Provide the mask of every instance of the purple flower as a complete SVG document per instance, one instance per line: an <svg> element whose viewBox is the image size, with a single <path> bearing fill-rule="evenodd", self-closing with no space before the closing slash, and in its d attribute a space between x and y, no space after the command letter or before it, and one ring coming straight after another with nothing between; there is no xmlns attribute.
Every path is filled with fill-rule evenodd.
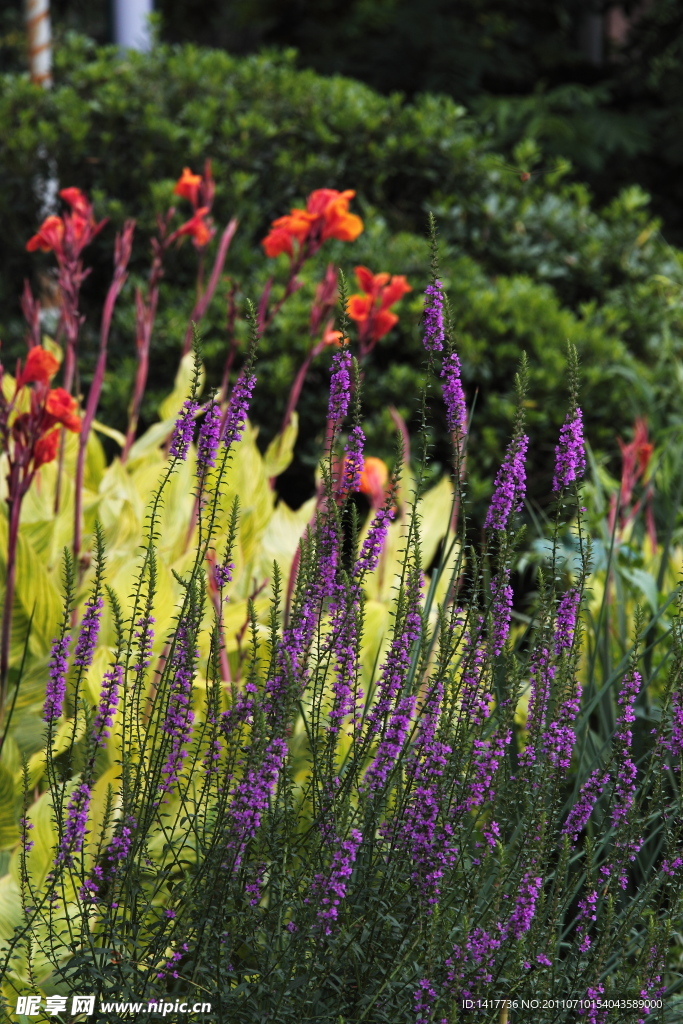
<svg viewBox="0 0 683 1024"><path fill-rule="evenodd" d="M136 673L140 673L149 666L151 657L154 634L151 624L155 623L155 618L149 615L146 615L139 618L136 622L138 629L134 634L134 639L138 640L137 660L133 668Z"/></svg>
<svg viewBox="0 0 683 1024"><path fill-rule="evenodd" d="M365 539L362 544L360 553L354 569L354 576L358 579L368 572L373 572L377 566L381 552L384 546L390 522L395 518L395 510L391 508L382 508L377 511L372 521Z"/></svg>
<svg viewBox="0 0 683 1024"><path fill-rule="evenodd" d="M562 596L557 614L555 630L555 654L558 658L563 650L570 650L573 644L578 609L581 595L577 589L570 589Z"/></svg>
<svg viewBox="0 0 683 1024"><path fill-rule="evenodd" d="M86 834L88 814L92 793L90 783L82 782L73 791L68 805L63 836L58 848L55 860L55 866L62 864L72 867L74 854L82 850Z"/></svg>
<svg viewBox="0 0 683 1024"><path fill-rule="evenodd" d="M180 414L175 424L169 451L170 455L185 462L194 433L194 416L199 406L195 400L188 398L184 403Z"/></svg>
<svg viewBox="0 0 683 1024"><path fill-rule="evenodd" d="M503 531L507 526L511 514L521 509L525 492L526 478L524 463L528 445L528 436L521 435L510 442L503 462L495 478L494 491L484 525L485 527Z"/></svg>
<svg viewBox="0 0 683 1024"><path fill-rule="evenodd" d="M448 969L447 981L451 990L460 989L460 994L468 998L472 990L462 987L462 982L466 979L470 965L476 969L467 981L473 986L490 984L493 979L496 954L501 945L500 927L498 936L492 935L480 927L475 927L461 946L453 946L453 955L444 962Z"/></svg>
<svg viewBox="0 0 683 1024"><path fill-rule="evenodd" d="M334 853L330 870L327 875L322 874L316 875L314 881L319 907L317 915L317 919L327 937L332 934L331 922L337 922L339 906L346 895L348 880L352 875L353 867L362 838L361 832L354 828L350 834L350 838L342 842Z"/></svg>
<svg viewBox="0 0 683 1024"><path fill-rule="evenodd" d="M429 1024L431 1017L431 1009L436 998L436 992L427 978L420 980L413 996L415 1015L415 1024Z"/></svg>
<svg viewBox="0 0 683 1024"><path fill-rule="evenodd" d="M333 433L337 432L347 414L350 400L350 378L351 356L348 348L344 347L333 356L328 409L328 419L332 425Z"/></svg>
<svg viewBox="0 0 683 1024"><path fill-rule="evenodd" d="M642 677L636 670L631 670L624 679L616 704L622 708L616 724L615 739L619 751L617 776L615 780L614 801L612 809L611 821L613 828L624 821L633 803L636 790L636 781L637 770L631 756L632 733L629 727L635 720L634 704L641 687Z"/></svg>
<svg viewBox="0 0 683 1024"><path fill-rule="evenodd" d="M511 730L508 729L497 733L486 739L475 739L473 743L472 760L472 771L469 794L466 799L465 805L468 810L483 806L487 802L495 799L495 779L512 736Z"/></svg>
<svg viewBox="0 0 683 1024"><path fill-rule="evenodd" d="M71 635L67 634L62 637L53 639L49 667L49 677L46 690L43 713L43 719L49 723L60 717L62 713L64 700L66 693L66 678L68 667L69 648L71 641Z"/></svg>
<svg viewBox="0 0 683 1024"><path fill-rule="evenodd" d="M577 407L574 412L573 417L565 422L560 431L559 442L556 448L555 471L553 481L553 491L557 492L582 476L586 467L585 449L583 433L583 422L581 409Z"/></svg>
<svg viewBox="0 0 683 1024"><path fill-rule="evenodd" d="M581 787L578 799L568 814L562 833L570 836L573 842L577 842L580 833L587 823L595 806L609 779L609 772L603 769L595 769Z"/></svg>
<svg viewBox="0 0 683 1024"><path fill-rule="evenodd" d="M328 715L331 721L330 732L337 733L345 716L356 711L358 671L358 625L360 594L357 587L351 587L343 599L335 601L330 628L330 643L334 652L333 705Z"/></svg>
<svg viewBox="0 0 683 1024"><path fill-rule="evenodd" d="M509 634L511 619L513 599L513 591L509 581L510 577L509 569L504 569L501 574L494 577L491 584L492 594L491 619L491 637L493 653L498 656L502 651Z"/></svg>
<svg viewBox="0 0 683 1024"><path fill-rule="evenodd" d="M490 704L493 698L486 680L485 648L481 640L482 619L479 617L476 628L465 631L462 658L462 674L460 690L460 720L480 726L490 715Z"/></svg>
<svg viewBox="0 0 683 1024"><path fill-rule="evenodd" d="M123 684L123 667L117 664L104 675L97 714L94 720L92 734L95 740L96 745L100 745L109 737L114 715L118 704L119 691Z"/></svg>
<svg viewBox="0 0 683 1024"><path fill-rule="evenodd" d="M234 563L230 562L222 565L215 565L213 568L213 574L216 586L221 589L232 581L234 569Z"/></svg>
<svg viewBox="0 0 683 1024"><path fill-rule="evenodd" d="M448 429L451 434L456 434L459 438L463 438L467 431L467 411L464 393L461 380L461 367L459 358L455 352L444 359L441 375L443 381L442 390L446 411Z"/></svg>
<svg viewBox="0 0 683 1024"><path fill-rule="evenodd" d="M536 904L542 887L542 877L534 875L531 871L527 871L519 884L516 902L511 915L503 930L503 935L518 940L530 929L535 913Z"/></svg>
<svg viewBox="0 0 683 1024"><path fill-rule="evenodd" d="M180 620L176 632L176 643L170 670L169 696L165 719L162 725L163 732L170 737L170 749L162 769L163 778L160 784L161 793L167 793L179 778L186 752L184 748L191 736L194 714L191 697L195 663L200 652L190 643L187 620Z"/></svg>
<svg viewBox="0 0 683 1024"><path fill-rule="evenodd" d="M221 422L221 415L219 406L213 401L200 428L198 440L197 459L197 474L200 478L208 469L215 466L216 455L220 436Z"/></svg>
<svg viewBox="0 0 683 1024"><path fill-rule="evenodd" d="M364 461L363 453L365 438L364 432L360 426L356 425L352 430L345 448L343 464L343 479L341 491L345 494L358 491L360 487Z"/></svg>
<svg viewBox="0 0 683 1024"><path fill-rule="evenodd" d="M527 717L527 729L529 737L528 745L520 756L520 763L530 765L536 760L538 752L536 748L537 741L545 726L552 685L556 674L556 667L550 662L550 652L546 641L542 638L535 646L531 655L530 668L530 692Z"/></svg>
<svg viewBox="0 0 683 1024"><path fill-rule="evenodd" d="M424 329L424 337L423 341L425 349L429 352L442 351L445 336L444 327L442 283L436 279L433 285L429 284L425 290Z"/></svg>
<svg viewBox="0 0 683 1024"><path fill-rule="evenodd" d="M242 436L245 427L253 390L257 380L251 369L239 375L231 394L223 432L223 441L228 446L239 441Z"/></svg>
<svg viewBox="0 0 683 1024"><path fill-rule="evenodd" d="M234 786L231 794L230 813L231 826L228 849L235 851L234 869L240 865L249 840L255 836L265 812L287 754L287 747L285 741L279 738L273 738L265 748L261 761L247 769L242 777Z"/></svg>
<svg viewBox="0 0 683 1024"><path fill-rule="evenodd" d="M74 665L86 668L92 664L94 652L98 640L101 613L104 603L102 598L91 595L86 605L76 645L74 657Z"/></svg>

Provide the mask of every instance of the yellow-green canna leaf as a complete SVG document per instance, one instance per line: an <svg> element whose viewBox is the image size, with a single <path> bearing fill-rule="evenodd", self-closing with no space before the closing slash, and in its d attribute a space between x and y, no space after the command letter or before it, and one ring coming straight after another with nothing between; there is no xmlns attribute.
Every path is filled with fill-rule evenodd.
<svg viewBox="0 0 683 1024"><path fill-rule="evenodd" d="M194 357L192 353L187 353L181 360L175 379L173 391L163 400L159 407L159 413L163 421L171 419L175 420L185 400L189 396L194 372ZM203 390L205 375L202 367L199 384L199 394Z"/></svg>
<svg viewBox="0 0 683 1024"><path fill-rule="evenodd" d="M125 444L125 435L119 431L97 420L93 420L92 426L94 430L116 442L120 448L123 448Z"/></svg>
<svg viewBox="0 0 683 1024"><path fill-rule="evenodd" d="M20 834L16 816L14 775L4 764L0 763L0 849L12 849L19 839Z"/></svg>
<svg viewBox="0 0 683 1024"><path fill-rule="evenodd" d="M37 555L25 533L20 530L17 547L16 561L15 612L18 604L23 615L21 623L13 623L13 639L23 645L29 618L33 615L29 646L34 654L44 654L49 648L50 642L57 632L62 612L62 600L50 576L45 568L44 560ZM0 515L0 573L4 578L7 568L7 519Z"/></svg>
<svg viewBox="0 0 683 1024"><path fill-rule="evenodd" d="M263 457L265 474L270 478L277 476L286 470L291 463L298 432L298 413L293 411L289 424L284 431L275 436L269 445Z"/></svg>

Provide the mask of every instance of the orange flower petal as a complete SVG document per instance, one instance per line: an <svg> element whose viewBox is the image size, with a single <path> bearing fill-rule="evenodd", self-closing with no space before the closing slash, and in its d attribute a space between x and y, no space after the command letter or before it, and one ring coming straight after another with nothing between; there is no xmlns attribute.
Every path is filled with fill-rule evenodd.
<svg viewBox="0 0 683 1024"><path fill-rule="evenodd" d="M29 352L23 369L17 379L17 386L21 387L32 382L48 384L59 368L59 361L50 353L39 346L34 346Z"/></svg>
<svg viewBox="0 0 683 1024"><path fill-rule="evenodd" d="M381 304L382 308L386 308L392 305L401 299L406 294L412 290L404 275L399 275L391 278L391 280L383 290L381 296Z"/></svg>
<svg viewBox="0 0 683 1024"><path fill-rule="evenodd" d="M180 178L175 185L173 192L177 195L190 201L194 207L197 205L199 191L202 181L202 176L192 173L191 168L185 167Z"/></svg>
<svg viewBox="0 0 683 1024"><path fill-rule="evenodd" d="M59 442L59 430L54 430L36 441L33 451L34 467L37 469L42 465L52 461L56 458Z"/></svg>
<svg viewBox="0 0 683 1024"><path fill-rule="evenodd" d="M81 427L81 420L77 413L77 401L62 388L52 389L48 394L45 405L45 416L46 424L45 429L49 429L57 423L61 423L67 429L75 433L79 432Z"/></svg>
<svg viewBox="0 0 683 1024"><path fill-rule="evenodd" d="M38 231L26 244L26 250L32 252L39 249L44 252L54 251L58 251L61 247L65 229L63 219L57 216L51 215L46 218Z"/></svg>
<svg viewBox="0 0 683 1024"><path fill-rule="evenodd" d="M387 334L400 319L397 315L385 309L379 309L375 314L373 318L370 334L371 339L376 341L379 340Z"/></svg>
<svg viewBox="0 0 683 1024"><path fill-rule="evenodd" d="M367 320L371 312L373 300L371 296L358 294L350 295L347 305L347 311L350 318L357 322L363 322Z"/></svg>

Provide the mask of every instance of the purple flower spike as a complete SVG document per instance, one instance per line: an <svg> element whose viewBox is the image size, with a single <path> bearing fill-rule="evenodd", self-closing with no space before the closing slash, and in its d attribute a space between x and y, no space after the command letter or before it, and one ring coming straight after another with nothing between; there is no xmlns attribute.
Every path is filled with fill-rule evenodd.
<svg viewBox="0 0 683 1024"><path fill-rule="evenodd" d="M139 673L149 666L151 658L154 636L154 632L151 627L155 620L154 616L143 616L135 622L138 629L134 634L134 639L139 641L137 658L137 662L133 667L135 672Z"/></svg>
<svg viewBox="0 0 683 1024"><path fill-rule="evenodd" d="M429 980L425 978L419 982L413 996L415 1015L415 1024L429 1024L432 1019L431 1009L436 998L436 992Z"/></svg>
<svg viewBox="0 0 683 1024"><path fill-rule="evenodd" d="M336 434L347 414L350 400L350 391L351 383L350 379L351 355L347 348L343 348L333 356L328 409L328 417Z"/></svg>
<svg viewBox="0 0 683 1024"><path fill-rule="evenodd" d="M572 418L565 422L560 431L559 442L556 448L555 472L553 482L553 491L558 492L582 476L586 467L585 448L583 432L583 422L581 409L577 407Z"/></svg>
<svg viewBox="0 0 683 1024"><path fill-rule="evenodd" d="M442 351L445 336L444 329L442 284L439 280L435 280L434 284L427 286L425 291L424 330L424 347L428 352Z"/></svg>
<svg viewBox="0 0 683 1024"><path fill-rule="evenodd" d="M170 455L185 462L194 433L194 416L199 406L195 400L187 398L184 403L180 414L175 425L169 450Z"/></svg>
<svg viewBox="0 0 683 1024"><path fill-rule="evenodd" d="M223 433L223 440L226 445L239 442L244 431L252 395L257 379L253 372L249 371L246 373L242 373L236 382L231 395Z"/></svg>
<svg viewBox="0 0 683 1024"><path fill-rule="evenodd" d="M531 871L527 871L520 883L516 902L509 920L503 930L505 937L512 936L515 940L519 940L525 932L529 930L535 914L536 905L542 886L542 877L533 875Z"/></svg>
<svg viewBox="0 0 683 1024"><path fill-rule="evenodd" d="M117 708L120 688L123 684L123 667L117 664L104 675L97 714L93 724L93 735L97 746L101 745L109 737L114 715Z"/></svg>
<svg viewBox="0 0 683 1024"><path fill-rule="evenodd" d="M395 518L395 509L382 508L378 510L374 517L362 546L354 571L354 575L357 579L368 572L373 572L377 566L386 538L390 522Z"/></svg>
<svg viewBox="0 0 683 1024"><path fill-rule="evenodd" d="M495 478L493 495L484 525L485 527L503 531L507 526L511 514L521 509L526 488L525 460L528 444L528 437L523 435L513 439L508 447L504 460Z"/></svg>
<svg viewBox="0 0 683 1024"><path fill-rule="evenodd" d="M357 425L351 430L344 454L342 490L344 494L359 491L364 462L363 452L365 440L365 436L361 427Z"/></svg>
<svg viewBox="0 0 683 1024"><path fill-rule="evenodd" d="M68 805L63 837L59 846L55 860L55 865L63 864L72 867L74 854L81 851L85 840L88 814L92 792L90 786L87 782L83 782L74 789Z"/></svg>
<svg viewBox="0 0 683 1024"><path fill-rule="evenodd" d="M194 717L192 706L192 690L195 662L199 653L189 642L187 623L180 620L177 629L177 636L172 668L169 699L166 717L163 727L164 732L171 737L171 747L162 770L163 778L160 788L163 793L168 792L179 778L186 752L184 748L191 736Z"/></svg>
<svg viewBox="0 0 683 1024"><path fill-rule="evenodd" d="M232 821L231 836L228 848L236 851L234 868L237 869L241 863L248 843L256 834L261 822L261 817L267 808L281 770L287 755L287 746L283 739L275 738L267 746L259 763L250 768L233 788L230 809L230 816Z"/></svg>
<svg viewBox="0 0 683 1024"><path fill-rule="evenodd" d="M71 638L68 634L63 637L53 639L49 666L49 677L47 685L43 713L44 721L51 723L62 715L63 704L66 693L66 677L68 669L68 657Z"/></svg>
<svg viewBox="0 0 683 1024"><path fill-rule="evenodd" d="M341 843L340 848L334 852L331 869L328 876L316 875L315 884L320 896L318 901L320 906L317 917L319 923L323 926L324 934L328 936L332 934L331 923L337 921L339 906L346 894L348 881L353 872L353 867L362 838L360 830L355 829L351 831L350 838Z"/></svg>
<svg viewBox="0 0 683 1024"><path fill-rule="evenodd" d="M219 407L214 401L209 408L199 433L197 457L197 475L201 477L208 469L216 465L216 456L220 435L221 415Z"/></svg>
<svg viewBox="0 0 683 1024"><path fill-rule="evenodd" d="M496 575L492 581L492 602L491 613L492 621L491 636L493 651L496 656L500 655L507 639L510 629L513 599L513 590L509 583L510 575L509 570L503 570L502 575Z"/></svg>
<svg viewBox="0 0 683 1024"><path fill-rule="evenodd" d="M100 619L104 603L102 598L91 596L86 604L74 655L74 665L86 668L91 666L99 633Z"/></svg>
<svg viewBox="0 0 683 1024"><path fill-rule="evenodd" d="M464 437L467 431L467 411L464 393L461 380L461 366L459 358L455 352L444 359L443 367L441 372L442 382L442 389L446 411L448 429L451 434L455 434L460 438Z"/></svg>

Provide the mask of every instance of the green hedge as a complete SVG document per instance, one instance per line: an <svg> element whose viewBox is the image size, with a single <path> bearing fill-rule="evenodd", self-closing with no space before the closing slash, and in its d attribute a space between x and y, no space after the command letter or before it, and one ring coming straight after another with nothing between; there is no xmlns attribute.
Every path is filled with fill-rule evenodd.
<svg viewBox="0 0 683 1024"><path fill-rule="evenodd" d="M400 325L374 351L365 369L365 398L372 451L385 456L394 448L388 403L412 417L420 362L420 294L429 268L424 233L429 209L438 216L445 282L450 291L470 399L478 387L472 441L474 494L499 457L511 420L511 379L522 348L531 356L532 494L542 497L548 482L540 473L565 412L565 342L577 345L585 372L584 402L589 437L601 450L615 450L615 431L625 432L637 413L646 413L660 429L676 415L675 375L680 347L681 253L667 246L648 212L648 197L633 187L602 210L596 209L586 188L572 181L567 163L542 164L532 140L517 146L514 167L493 151L485 131L447 97L426 95L409 104L397 96L383 97L355 81L296 70L292 53L240 58L209 49L159 47L152 55L119 57L113 48L98 49L83 37L71 37L57 55L55 89L38 91L23 76L4 75L0 90L2 263L0 327L10 356L20 351L21 328L17 299L23 278L50 266L49 257L28 256L22 248L40 218L33 182L56 168L61 185L77 185L95 197L98 214L110 216L115 226L131 214L140 222L130 280L116 321L101 417L121 428L134 370L132 285L146 274L149 234L184 164L197 169L211 156L218 188L214 212L219 223L238 213L241 222L225 271L254 297L273 268L258 244L270 221L318 187L354 188L367 231L352 245L327 244L304 277L307 282L263 341L255 415L265 441L278 427L291 377L307 347L306 310L315 283L328 260L337 260L350 275L356 263L407 275L415 290L402 304ZM192 302L194 259L189 245L171 255L153 347L153 377L144 412L149 420L175 371L178 351ZM83 291L88 318L83 341L84 387L96 345L97 314L111 263L112 229L108 228L88 254L95 268ZM324 362L313 368L301 402L302 438L297 465L304 476L315 462L324 405ZM210 382L218 382L225 353L225 289L220 289L204 330ZM435 432L436 453L446 459L445 436Z"/></svg>

